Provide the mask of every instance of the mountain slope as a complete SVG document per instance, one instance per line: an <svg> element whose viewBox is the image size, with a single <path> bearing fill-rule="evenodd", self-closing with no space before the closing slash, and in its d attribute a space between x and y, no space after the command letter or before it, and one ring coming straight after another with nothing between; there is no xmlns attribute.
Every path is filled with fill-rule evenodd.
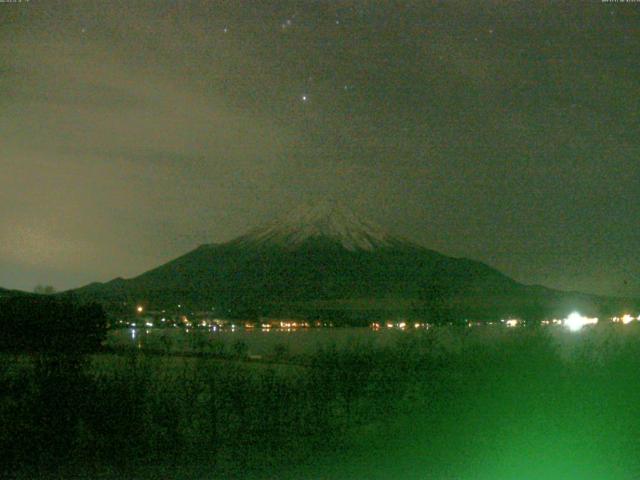
<svg viewBox="0 0 640 480"><path fill-rule="evenodd" d="M1 288L0 289L0 298L14 297L21 296L32 296L33 294L27 292L16 290L12 290Z"/></svg>
<svg viewBox="0 0 640 480"><path fill-rule="evenodd" d="M104 284L92 284L75 291L78 296L103 302L107 306L125 308L124 303L144 302L156 308L175 309L178 304L197 310L212 310L236 317L289 316L342 319L352 323L398 315L434 320L472 318L492 320L511 315L534 318L563 313L578 307L587 312L600 311L605 302L597 297L566 293L520 284L487 265L475 261L449 257L389 234L373 223L362 220L344 208L333 204L323 204L318 206L304 207L224 244L203 245L178 258L129 280L118 278Z"/></svg>

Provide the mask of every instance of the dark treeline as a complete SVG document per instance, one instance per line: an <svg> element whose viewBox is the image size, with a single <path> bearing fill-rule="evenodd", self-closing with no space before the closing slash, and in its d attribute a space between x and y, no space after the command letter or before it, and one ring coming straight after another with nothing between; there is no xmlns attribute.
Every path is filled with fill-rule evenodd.
<svg viewBox="0 0 640 480"><path fill-rule="evenodd" d="M23 295L0 298L0 350L7 352L56 353L85 353L98 350L106 336L106 317L103 308L97 304L80 304L70 297L58 297L39 295Z"/></svg>
<svg viewBox="0 0 640 480"><path fill-rule="evenodd" d="M22 294L0 298L0 350L2 354L2 373L0 381L0 426L0 448L8 474L17 465L32 462L42 465L51 465L67 458L77 431L78 413L91 398L92 384L87 372L88 354L99 350L106 335L106 317L103 308L96 304L80 304L70 297ZM16 373L15 368L20 365L27 368Z"/></svg>

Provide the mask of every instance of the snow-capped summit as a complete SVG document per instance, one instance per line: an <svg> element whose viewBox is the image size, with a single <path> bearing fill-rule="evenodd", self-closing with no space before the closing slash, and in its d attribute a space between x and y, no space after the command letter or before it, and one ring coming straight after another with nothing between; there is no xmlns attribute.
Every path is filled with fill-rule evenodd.
<svg viewBox="0 0 640 480"><path fill-rule="evenodd" d="M376 248L397 245L400 241L394 238L377 225L361 218L347 208L332 201L323 201L312 204L303 205L287 214L249 232L236 241L241 244L254 243L267 243L290 247L296 247L309 240L316 239L326 239L334 241L351 251L360 250L372 250Z"/></svg>

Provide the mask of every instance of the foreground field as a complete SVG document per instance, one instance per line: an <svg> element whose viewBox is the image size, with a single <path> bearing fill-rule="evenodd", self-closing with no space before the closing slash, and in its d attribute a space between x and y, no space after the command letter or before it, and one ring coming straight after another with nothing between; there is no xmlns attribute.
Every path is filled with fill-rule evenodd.
<svg viewBox="0 0 640 480"><path fill-rule="evenodd" d="M640 476L640 448L636 441L640 433L640 327L605 325L572 334L561 329L439 328L424 332L408 332L380 342L357 336L338 345L324 343L321 349L304 353L279 352L278 365L216 359L145 355L142 350L125 355L100 355L89 358L5 356L0 374L0 446L8 460L2 464L9 475L25 478L162 478L489 479L626 479Z"/></svg>

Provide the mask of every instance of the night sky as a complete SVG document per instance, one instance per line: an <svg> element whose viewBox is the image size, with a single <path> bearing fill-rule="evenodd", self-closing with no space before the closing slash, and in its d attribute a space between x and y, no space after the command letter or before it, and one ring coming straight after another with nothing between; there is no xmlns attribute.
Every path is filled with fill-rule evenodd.
<svg viewBox="0 0 640 480"><path fill-rule="evenodd" d="M205 243L226 241L302 202L334 198L392 231L446 254L482 260L520 281L569 290L640 297L640 4L588 2L405 2L364 0L355 2L153 1L58 2L36 1L0 4L0 287L30 290L39 282L64 289L119 276L131 277Z"/></svg>

